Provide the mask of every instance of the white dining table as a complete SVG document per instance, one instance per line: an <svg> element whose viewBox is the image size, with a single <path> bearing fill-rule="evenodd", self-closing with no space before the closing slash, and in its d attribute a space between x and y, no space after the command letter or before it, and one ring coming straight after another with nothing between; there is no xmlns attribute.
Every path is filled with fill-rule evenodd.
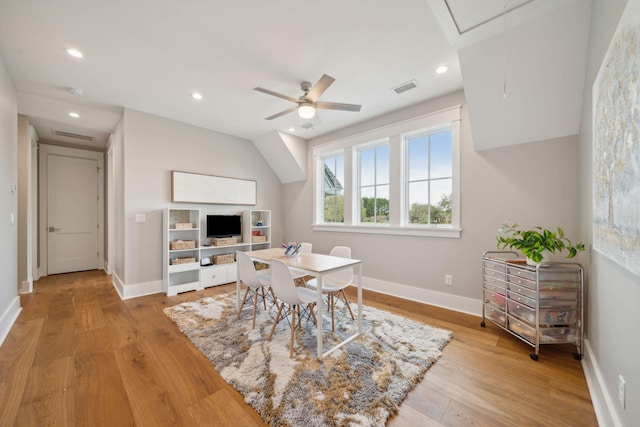
<svg viewBox="0 0 640 427"><path fill-rule="evenodd" d="M317 324L317 358L321 359L355 339L362 334L362 260L346 258L314 253L301 253L294 257L285 256L283 248L270 248L266 249L245 252L254 260L267 263L272 259L281 260L289 267L303 272L317 278ZM356 270L357 300L357 332L334 346L323 352L322 313L323 308L322 289L322 279L325 274L349 268ZM237 280L237 309L241 310L240 285L240 280Z"/></svg>

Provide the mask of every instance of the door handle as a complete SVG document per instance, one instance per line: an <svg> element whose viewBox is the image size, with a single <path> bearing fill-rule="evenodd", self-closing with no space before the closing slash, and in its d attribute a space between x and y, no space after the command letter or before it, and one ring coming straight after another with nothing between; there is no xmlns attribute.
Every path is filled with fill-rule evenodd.
<svg viewBox="0 0 640 427"><path fill-rule="evenodd" d="M49 232L53 232L60 231L61 229L53 227L54 226L50 226L48 229Z"/></svg>

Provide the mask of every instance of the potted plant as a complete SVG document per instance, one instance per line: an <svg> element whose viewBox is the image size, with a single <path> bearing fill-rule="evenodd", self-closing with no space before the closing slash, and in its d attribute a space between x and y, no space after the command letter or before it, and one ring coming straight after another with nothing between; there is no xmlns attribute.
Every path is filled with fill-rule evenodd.
<svg viewBox="0 0 640 427"><path fill-rule="evenodd" d="M570 240L564 235L564 232L559 226L555 232L537 226L527 230L523 230L516 224L510 225L506 222L498 231L503 234L497 237L497 246L502 249L507 248L511 248L521 251L527 258L527 263L534 265L542 261L546 252L552 253L568 251L567 258L572 258L579 252L585 249L583 243L572 244Z"/></svg>

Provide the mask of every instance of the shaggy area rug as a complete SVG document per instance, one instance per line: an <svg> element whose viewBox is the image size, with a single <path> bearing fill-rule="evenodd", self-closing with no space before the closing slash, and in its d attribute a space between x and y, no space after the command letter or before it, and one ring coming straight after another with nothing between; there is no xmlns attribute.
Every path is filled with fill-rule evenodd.
<svg viewBox="0 0 640 427"><path fill-rule="evenodd" d="M289 358L290 325L284 320L280 322L271 341L267 339L277 311L273 306L266 310L260 305L255 329L251 330L252 304L246 303L241 318L236 320L235 293L180 304L164 310L180 329L213 364L224 379L243 395L246 402L256 409L266 423L272 426L383 426L390 415L394 414L407 394L424 376L429 367L440 357L442 349L452 337L453 333L363 305L363 335L319 361L316 357L316 328L311 321L303 321L302 328L297 330L293 358ZM357 327L344 306L336 304L336 333L331 333L331 318L323 312L323 337L326 347L353 334ZM352 303L352 308L355 314L358 306Z"/></svg>

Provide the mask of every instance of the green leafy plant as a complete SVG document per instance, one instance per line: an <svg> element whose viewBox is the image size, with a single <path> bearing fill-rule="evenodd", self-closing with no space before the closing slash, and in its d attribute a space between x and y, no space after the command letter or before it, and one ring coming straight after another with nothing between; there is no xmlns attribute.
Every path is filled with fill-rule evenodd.
<svg viewBox="0 0 640 427"><path fill-rule="evenodd" d="M497 237L497 246L502 249L509 248L517 249L534 262L538 263L542 261L544 251L548 251L552 253L568 251L567 258L575 257L578 252L583 251L585 248L583 243L572 244L570 240L564 235L564 232L559 226L555 232L539 227L535 227L529 230L524 230L519 228L518 224L510 225L506 222L498 231L503 234Z"/></svg>

